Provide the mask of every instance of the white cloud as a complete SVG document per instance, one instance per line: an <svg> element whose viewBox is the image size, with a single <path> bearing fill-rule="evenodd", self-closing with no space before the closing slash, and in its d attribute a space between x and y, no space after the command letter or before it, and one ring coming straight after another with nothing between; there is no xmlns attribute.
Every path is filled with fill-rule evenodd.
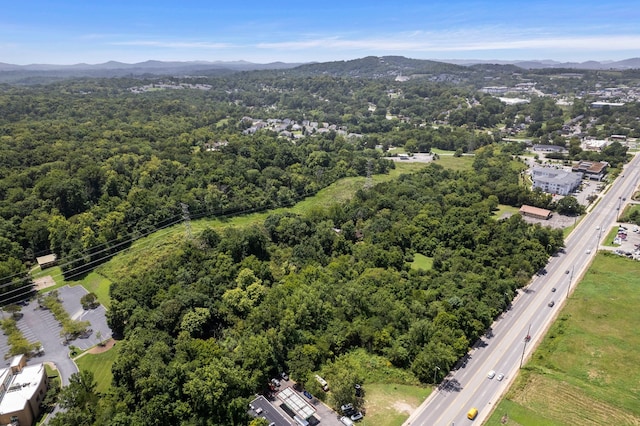
<svg viewBox="0 0 640 426"><path fill-rule="evenodd" d="M500 36L494 33L487 35L465 33L432 33L414 32L383 38L373 38L353 39L337 37L321 38L293 41L261 43L254 46L259 49L290 50L323 49L344 50L359 50L397 52L457 52L464 51L542 49L551 51L568 49L625 51L637 49L640 44L640 35L570 36L566 37L558 36L547 36L524 38L516 35L504 34Z"/></svg>

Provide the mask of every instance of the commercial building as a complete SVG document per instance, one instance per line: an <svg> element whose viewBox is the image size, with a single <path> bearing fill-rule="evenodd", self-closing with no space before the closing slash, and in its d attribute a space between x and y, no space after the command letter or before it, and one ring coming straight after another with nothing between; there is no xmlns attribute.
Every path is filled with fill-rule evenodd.
<svg viewBox="0 0 640 426"><path fill-rule="evenodd" d="M519 212L522 216L526 216L538 219L542 219L546 220L550 218L553 213L549 210L539 208L532 206L524 205L520 208Z"/></svg>
<svg viewBox="0 0 640 426"><path fill-rule="evenodd" d="M577 172L584 173L585 176L592 180L596 180L601 181L605 174L609 165L607 162L580 161L580 162L573 166L572 169L573 172Z"/></svg>
<svg viewBox="0 0 640 426"><path fill-rule="evenodd" d="M31 426L39 416L41 404L47 391L48 379L44 364L39 364L31 366L26 366L26 358L23 354L12 358L9 368L0 369L0 425Z"/></svg>
<svg viewBox="0 0 640 426"><path fill-rule="evenodd" d="M539 167L532 170L533 187L538 188L547 193L561 195L569 195L580 185L583 175L579 172L570 172L559 169L551 168L545 168Z"/></svg>

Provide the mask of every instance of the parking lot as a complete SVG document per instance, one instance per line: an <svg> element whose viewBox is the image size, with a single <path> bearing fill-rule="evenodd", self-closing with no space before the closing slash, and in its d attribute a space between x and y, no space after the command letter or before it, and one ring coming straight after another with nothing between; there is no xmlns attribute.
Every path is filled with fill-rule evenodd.
<svg viewBox="0 0 640 426"><path fill-rule="evenodd" d="M340 421L341 416L326 405L319 399L311 395L311 399L297 388L292 380L280 380L280 386L268 398L258 397L251 403L255 408L249 411L251 415L260 417L263 416L271 422L274 422L276 426L282 426L297 425L293 419L293 414L278 397L278 394L284 390L290 388L315 410L315 414L308 420L310 426L320 425L335 426L344 426ZM254 411L259 407L260 413Z"/></svg>
<svg viewBox="0 0 640 426"><path fill-rule="evenodd" d="M640 245L640 227L633 224L619 223L622 226L628 229L625 231L626 239L620 240L620 244L614 244L612 247L613 241L602 241L599 249L612 251L617 254L635 259L640 261L640 251L635 247ZM603 229L603 239L607 237L610 229ZM616 229L619 226L615 226Z"/></svg>
<svg viewBox="0 0 640 426"><path fill-rule="evenodd" d="M17 326L30 343L40 342L44 351L42 355L35 357L31 363L48 362L53 362L58 369L63 384L67 384L71 374L78 371L76 365L69 357L69 346L65 345L60 333L62 328L49 310L39 308L37 301L33 300L21 309L22 318L17 321ZM105 340L111 337L111 331L106 323L105 308L101 305L95 309L84 311L79 299L88 292L81 286L70 287L66 286L58 289L59 296L65 309L72 319L89 321L91 332L86 336L75 340L68 343L83 351L98 344L100 340ZM6 337L3 333L0 337L0 350L3 355L9 354L9 346ZM100 339L96 338L100 331Z"/></svg>

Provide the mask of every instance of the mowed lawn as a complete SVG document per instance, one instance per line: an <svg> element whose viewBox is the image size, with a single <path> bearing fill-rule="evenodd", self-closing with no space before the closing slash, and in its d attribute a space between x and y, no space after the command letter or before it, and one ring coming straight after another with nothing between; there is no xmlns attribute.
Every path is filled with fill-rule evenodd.
<svg viewBox="0 0 640 426"><path fill-rule="evenodd" d="M97 384L96 390L103 393L107 391L111 385L113 376L112 373L111 368L117 356L118 346L114 346L105 352L98 354L90 354L88 353L76 359L75 362L80 370L86 370L90 371L94 374L94 378Z"/></svg>
<svg viewBox="0 0 640 426"><path fill-rule="evenodd" d="M536 351L490 419L487 425L640 425L640 308L640 262L600 252L540 346Z"/></svg>

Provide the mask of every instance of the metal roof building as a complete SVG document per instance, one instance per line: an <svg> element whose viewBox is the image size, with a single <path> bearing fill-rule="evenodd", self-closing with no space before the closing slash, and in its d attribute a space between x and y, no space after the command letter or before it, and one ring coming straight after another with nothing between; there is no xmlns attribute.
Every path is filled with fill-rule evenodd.
<svg viewBox="0 0 640 426"><path fill-rule="evenodd" d="M294 414L303 419L308 419L314 415L316 411L316 409L307 403L299 394L295 392L292 388L288 387L279 392L277 396Z"/></svg>

